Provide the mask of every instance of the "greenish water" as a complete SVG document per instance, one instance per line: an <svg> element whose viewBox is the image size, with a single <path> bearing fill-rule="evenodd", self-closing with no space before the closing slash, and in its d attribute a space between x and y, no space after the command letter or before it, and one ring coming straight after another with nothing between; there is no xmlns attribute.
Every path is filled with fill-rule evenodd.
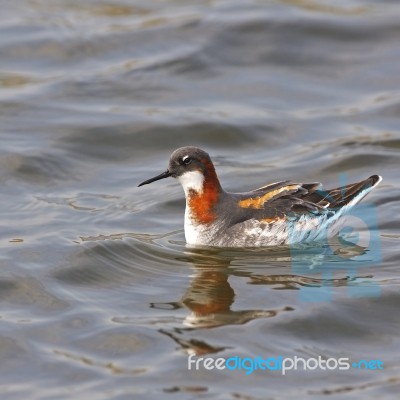
<svg viewBox="0 0 400 400"><path fill-rule="evenodd" d="M74 1L24 0L16 2L2 1L0 20L0 247L0 387L1 399L160 399L244 399L397 398L400 388L399 240L400 82L400 6L397 2L297 0L267 1ZM377 214L382 259L361 269L357 251L347 256L348 262L338 264L321 250L311 259L284 249L221 251L187 249L183 231L184 198L180 185L171 179L137 189L140 182L165 170L172 149L195 144L211 153L224 188L242 192L276 180L321 181L329 187L362 179L377 172L385 179L366 199ZM353 360L381 359L384 370L293 371L284 376L276 371L188 371L189 354L207 357L348 357ZM368 246L359 252L373 256ZM303 293L319 301L304 301ZM367 296L372 285L379 290Z"/></svg>

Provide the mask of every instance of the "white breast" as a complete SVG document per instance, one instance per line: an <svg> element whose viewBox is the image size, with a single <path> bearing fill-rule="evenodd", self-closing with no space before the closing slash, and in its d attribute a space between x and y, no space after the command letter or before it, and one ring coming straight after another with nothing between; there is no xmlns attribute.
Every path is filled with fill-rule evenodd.
<svg viewBox="0 0 400 400"><path fill-rule="evenodd" d="M204 244L202 238L202 237L204 233L204 227L198 224L193 223L193 221L191 217L189 208L190 207L186 206L185 213L185 219L184 223L185 237L187 243L192 245L199 244Z"/></svg>

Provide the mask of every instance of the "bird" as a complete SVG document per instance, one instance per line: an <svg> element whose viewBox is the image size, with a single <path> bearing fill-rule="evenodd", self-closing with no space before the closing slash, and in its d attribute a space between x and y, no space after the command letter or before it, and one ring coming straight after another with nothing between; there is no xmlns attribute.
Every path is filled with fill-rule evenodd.
<svg viewBox="0 0 400 400"><path fill-rule="evenodd" d="M176 178L182 185L186 200L184 223L185 238L188 245L236 248L288 245L299 243L317 241L326 237L327 231L336 232L331 227L338 224L338 220L371 191L383 178L375 174L362 181L331 189L325 190L319 182L305 183L297 183L286 180L275 182L244 193L230 193L222 188L213 163L208 153L198 147L186 146L177 149L171 154L167 170L162 173L139 184L138 187L169 177Z"/></svg>

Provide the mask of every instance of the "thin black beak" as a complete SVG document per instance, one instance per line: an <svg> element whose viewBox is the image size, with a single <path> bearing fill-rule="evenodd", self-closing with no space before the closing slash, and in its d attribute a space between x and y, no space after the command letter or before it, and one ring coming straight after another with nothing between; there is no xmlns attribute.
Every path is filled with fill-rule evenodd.
<svg viewBox="0 0 400 400"><path fill-rule="evenodd" d="M170 177L172 174L168 170L156 176L141 183L137 186L139 187L143 185L149 184L155 181Z"/></svg>

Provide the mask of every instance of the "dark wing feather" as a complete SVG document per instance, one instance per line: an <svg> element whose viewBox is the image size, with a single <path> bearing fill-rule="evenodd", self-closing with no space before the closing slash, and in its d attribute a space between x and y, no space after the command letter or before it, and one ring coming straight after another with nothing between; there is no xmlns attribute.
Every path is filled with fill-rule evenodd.
<svg viewBox="0 0 400 400"><path fill-rule="evenodd" d="M344 206L353 200L357 196L363 193L367 194L370 190L380 182L381 178L377 175L374 175L362 181L344 186L324 191L320 190L317 190L305 196L304 200L314 203L320 204L323 202L325 202L329 208L340 208Z"/></svg>
<svg viewBox="0 0 400 400"><path fill-rule="evenodd" d="M374 175L362 181L344 186L328 190L323 190L320 183L316 182L312 183L293 183L289 181L282 181L265 186L248 193L239 195L239 203L240 208L249 210L242 217L253 215L252 216L259 219L281 217L293 212L301 214L304 213L317 213L322 212L328 209L337 209L343 207L356 197L362 194L366 195L381 179L378 175Z"/></svg>

